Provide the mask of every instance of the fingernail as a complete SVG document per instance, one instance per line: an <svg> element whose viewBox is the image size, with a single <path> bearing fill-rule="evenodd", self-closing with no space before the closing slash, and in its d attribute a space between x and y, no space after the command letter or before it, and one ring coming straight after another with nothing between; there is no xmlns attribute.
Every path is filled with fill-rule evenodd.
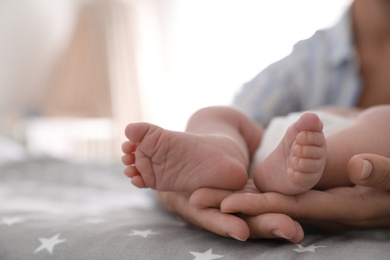
<svg viewBox="0 0 390 260"><path fill-rule="evenodd" d="M367 160L363 160L363 170L359 179L359 180L363 180L367 179L370 175L372 170L372 164Z"/></svg>
<svg viewBox="0 0 390 260"><path fill-rule="evenodd" d="M228 233L229 236L236 240L244 242L245 240L246 242L246 239L242 239L237 236L237 235L230 233Z"/></svg>
<svg viewBox="0 0 390 260"><path fill-rule="evenodd" d="M273 230L272 233L274 236L288 240L290 240L293 238L289 237L288 237L285 235L279 230Z"/></svg>

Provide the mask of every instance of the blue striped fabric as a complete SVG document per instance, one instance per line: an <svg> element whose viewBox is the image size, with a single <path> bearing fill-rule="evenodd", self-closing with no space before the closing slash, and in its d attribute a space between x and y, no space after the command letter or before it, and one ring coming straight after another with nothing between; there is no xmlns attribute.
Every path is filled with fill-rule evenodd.
<svg viewBox="0 0 390 260"><path fill-rule="evenodd" d="M311 38L298 42L290 55L270 65L249 82L245 84L234 100L234 105L241 109L258 123L265 126L272 117L285 115L291 112L309 110L328 105L334 105L348 107L356 105L361 92L362 82L358 69L358 59L355 52L351 22L351 10L349 9L335 26L327 29L317 31Z"/></svg>

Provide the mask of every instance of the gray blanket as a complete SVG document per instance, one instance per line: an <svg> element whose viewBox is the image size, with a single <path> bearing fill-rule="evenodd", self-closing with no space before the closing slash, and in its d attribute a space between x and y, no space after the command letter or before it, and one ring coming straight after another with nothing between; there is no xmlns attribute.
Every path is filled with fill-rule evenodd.
<svg viewBox="0 0 390 260"><path fill-rule="evenodd" d="M122 165L84 165L49 159L34 159L0 165L0 260L23 259L192 259L390 259L390 230L357 231L331 235L314 232L309 233L299 245L275 240L253 240L241 242L226 238L201 230L194 230L177 218L163 210L154 200L152 191L146 190L139 190L132 187L129 181L122 173L123 169Z"/></svg>

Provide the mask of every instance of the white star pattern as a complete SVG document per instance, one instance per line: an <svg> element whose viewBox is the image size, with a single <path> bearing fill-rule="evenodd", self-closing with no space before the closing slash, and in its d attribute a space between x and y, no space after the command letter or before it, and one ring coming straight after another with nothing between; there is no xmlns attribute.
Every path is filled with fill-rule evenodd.
<svg viewBox="0 0 390 260"><path fill-rule="evenodd" d="M64 239L59 239L60 234L56 234L56 235L50 238L39 238L39 239L41 243L40 247L39 247L33 252L36 253L45 249L51 254L52 254L54 247L54 246L58 244L67 241Z"/></svg>
<svg viewBox="0 0 390 260"><path fill-rule="evenodd" d="M19 217L15 217L11 218L3 218L1 219L1 223L6 225L11 226L14 224L19 223L21 223L25 221L23 218Z"/></svg>
<svg viewBox="0 0 390 260"><path fill-rule="evenodd" d="M144 238L148 237L150 235L159 234L155 232L154 232L151 230L132 230L133 233L128 234L127 236L140 236Z"/></svg>
<svg viewBox="0 0 390 260"><path fill-rule="evenodd" d="M224 255L220 255L212 254L212 249L209 249L209 250L203 253L195 252L188 252L191 254L196 257L193 259L195 260L211 260L218 259L224 257Z"/></svg>
<svg viewBox="0 0 390 260"><path fill-rule="evenodd" d="M295 251L299 253L308 252L315 252L315 249L323 247L327 247L325 246L318 246L312 245L305 247L300 244L297 244L298 248L296 249L292 249Z"/></svg>

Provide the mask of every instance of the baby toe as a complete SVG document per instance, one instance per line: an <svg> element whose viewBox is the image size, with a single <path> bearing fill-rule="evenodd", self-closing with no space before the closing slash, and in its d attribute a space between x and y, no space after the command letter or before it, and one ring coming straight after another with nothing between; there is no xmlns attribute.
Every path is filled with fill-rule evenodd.
<svg viewBox="0 0 390 260"><path fill-rule="evenodd" d="M127 166L131 165L135 163L135 158L134 154L126 154L122 156L122 163Z"/></svg>
<svg viewBox="0 0 390 260"><path fill-rule="evenodd" d="M298 119L297 124L297 129L300 131L312 131L321 132L323 128L323 124L317 114L309 112L306 112Z"/></svg>
<svg viewBox="0 0 390 260"><path fill-rule="evenodd" d="M307 158L301 158L294 156L293 156L290 163L290 167L296 171L304 173L315 173L323 170L324 165L324 161L322 160Z"/></svg>
<svg viewBox="0 0 390 260"><path fill-rule="evenodd" d="M129 177L132 178L135 176L140 175L140 174L136 168L136 167L132 165L127 167L124 170L124 174Z"/></svg>
<svg viewBox="0 0 390 260"><path fill-rule="evenodd" d="M296 144L303 145L309 145L322 146L325 144L326 140L324 134L321 132L303 131L299 133L296 138Z"/></svg>
<svg viewBox="0 0 390 260"><path fill-rule="evenodd" d="M313 187L319 180L321 176L321 174L313 174L301 172L295 170L291 168L289 168L287 172L288 175L291 181L300 187L303 188L302 192L307 190Z"/></svg>
<svg viewBox="0 0 390 260"><path fill-rule="evenodd" d="M131 182L133 185L139 188L146 188L146 186L144 182L144 180L143 180L141 175L137 175L133 177L132 176Z"/></svg>
<svg viewBox="0 0 390 260"><path fill-rule="evenodd" d="M292 153L293 155L299 158L319 159L320 159L326 156L326 150L322 147L315 146L309 145L297 145L299 144L293 146Z"/></svg>
<svg viewBox="0 0 390 260"><path fill-rule="evenodd" d="M130 141L127 141L122 144L122 152L126 154L130 154L134 152L136 149L136 144Z"/></svg>

